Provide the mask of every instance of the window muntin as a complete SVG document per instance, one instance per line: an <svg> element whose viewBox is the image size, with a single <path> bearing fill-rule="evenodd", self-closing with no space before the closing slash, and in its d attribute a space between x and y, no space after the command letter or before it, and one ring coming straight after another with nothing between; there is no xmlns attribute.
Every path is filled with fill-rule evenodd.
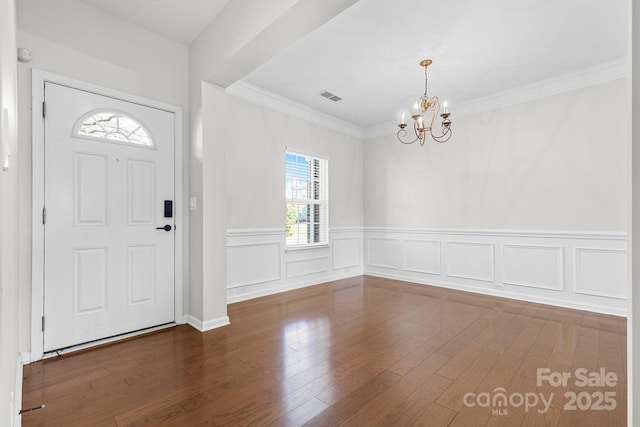
<svg viewBox="0 0 640 427"><path fill-rule="evenodd" d="M82 117L77 123L74 129L74 135L81 137L135 145L145 147L153 147L154 143L149 132L139 121L123 113L115 111L95 111Z"/></svg>
<svg viewBox="0 0 640 427"><path fill-rule="evenodd" d="M322 158L286 151L286 181L285 185L286 203L286 247L292 247L323 245L328 244L328 161Z"/></svg>

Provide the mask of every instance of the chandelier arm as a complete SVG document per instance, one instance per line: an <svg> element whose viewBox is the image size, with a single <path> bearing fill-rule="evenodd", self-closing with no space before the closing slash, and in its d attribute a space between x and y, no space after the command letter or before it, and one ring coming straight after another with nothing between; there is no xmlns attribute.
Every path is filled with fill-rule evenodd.
<svg viewBox="0 0 640 427"><path fill-rule="evenodd" d="M397 133L397 138L399 141L400 142L407 145L412 144L419 140L418 136L417 138L412 141L407 141L402 139L402 138L407 136L407 132L406 129L400 129Z"/></svg>
<svg viewBox="0 0 640 427"><path fill-rule="evenodd" d="M434 119L438 114L440 109L440 104L439 97L437 96L433 96L428 100L429 108L430 109L434 111L434 116L433 114ZM434 120L432 117L432 122L433 124Z"/></svg>
<svg viewBox="0 0 640 427"><path fill-rule="evenodd" d="M414 131L417 139L422 147L424 144L426 129L424 129L420 130L419 123L418 121L414 121ZM422 125L426 127L426 124L424 124L424 120L422 120Z"/></svg>
<svg viewBox="0 0 640 427"><path fill-rule="evenodd" d="M438 96L433 96L429 101L430 108L433 112L431 123L429 128L429 132L431 136L436 142L443 143L448 141L452 135L451 129L449 127L445 127L440 135L436 135L434 132L436 119L439 115L440 107L440 102Z"/></svg>
<svg viewBox="0 0 640 427"><path fill-rule="evenodd" d="M440 110L440 102L438 96L433 96L429 101L430 108L433 112L429 129L429 133L434 140L437 140L437 138L441 138L444 134L440 136L436 136L434 133L435 123L437 117Z"/></svg>
<svg viewBox="0 0 640 427"><path fill-rule="evenodd" d="M452 136L452 132L450 128L446 130L445 130L442 135L438 136L434 136L432 133L432 137L436 142L440 143L444 143L448 141L451 137Z"/></svg>

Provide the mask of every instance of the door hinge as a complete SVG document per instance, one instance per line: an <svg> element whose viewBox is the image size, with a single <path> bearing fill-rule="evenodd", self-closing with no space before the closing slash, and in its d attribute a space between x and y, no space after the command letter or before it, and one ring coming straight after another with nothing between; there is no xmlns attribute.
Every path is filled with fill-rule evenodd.
<svg viewBox="0 0 640 427"><path fill-rule="evenodd" d="M46 103L44 100L42 103L42 117L45 118L46 118Z"/></svg>
<svg viewBox="0 0 640 427"><path fill-rule="evenodd" d="M44 333L45 327L45 318L43 315L41 319L42 326L42 330Z"/></svg>
<svg viewBox="0 0 640 427"><path fill-rule="evenodd" d="M46 223L46 207L43 207L42 214L42 224L45 225Z"/></svg>

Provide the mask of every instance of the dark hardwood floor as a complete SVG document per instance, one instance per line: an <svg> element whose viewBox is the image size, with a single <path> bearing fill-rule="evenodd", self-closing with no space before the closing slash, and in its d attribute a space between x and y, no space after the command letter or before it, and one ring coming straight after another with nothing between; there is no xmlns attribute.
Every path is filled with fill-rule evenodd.
<svg viewBox="0 0 640 427"><path fill-rule="evenodd" d="M147 424L185 426L212 425L251 426L507 426L534 425L557 426L626 426L626 320L622 318L363 276L229 305L230 326L203 333L185 325L90 350L65 355L24 366L23 408L44 404L46 408L23 414L23 426L119 426ZM547 376L538 373L538 369L548 368ZM557 379L570 374L565 383Z"/></svg>

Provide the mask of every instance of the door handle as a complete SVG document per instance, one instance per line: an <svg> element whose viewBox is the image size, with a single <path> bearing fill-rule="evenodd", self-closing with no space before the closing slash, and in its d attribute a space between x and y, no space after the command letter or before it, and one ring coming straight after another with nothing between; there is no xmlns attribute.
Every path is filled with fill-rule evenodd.
<svg viewBox="0 0 640 427"><path fill-rule="evenodd" d="M162 227L156 227L157 230L164 230L168 232L169 230L170 232L172 228L170 224L169 226L168 224Z"/></svg>

